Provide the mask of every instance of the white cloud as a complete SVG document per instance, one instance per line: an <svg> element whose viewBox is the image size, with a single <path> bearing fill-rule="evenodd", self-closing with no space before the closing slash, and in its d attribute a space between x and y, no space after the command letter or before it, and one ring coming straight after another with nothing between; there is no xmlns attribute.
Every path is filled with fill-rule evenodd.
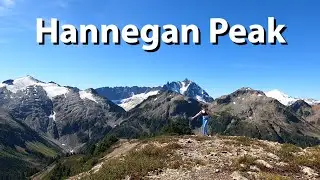
<svg viewBox="0 0 320 180"><path fill-rule="evenodd" d="M6 16L7 15L11 12L11 8L13 8L15 4L15 0L0 0L0 17Z"/></svg>
<svg viewBox="0 0 320 180"><path fill-rule="evenodd" d="M11 7L15 4L15 0L0 0L0 6L6 8Z"/></svg>

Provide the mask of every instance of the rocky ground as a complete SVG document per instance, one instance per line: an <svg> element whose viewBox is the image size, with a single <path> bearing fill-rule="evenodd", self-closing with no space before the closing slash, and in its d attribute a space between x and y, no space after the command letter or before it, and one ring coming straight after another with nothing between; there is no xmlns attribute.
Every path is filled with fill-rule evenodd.
<svg viewBox="0 0 320 180"><path fill-rule="evenodd" d="M124 140L116 146L112 152L100 160L100 162L89 171L70 178L68 179L133 179L176 180L181 179L185 180L204 179L244 180L249 179L320 179L320 147L307 148L303 149L289 144L284 144L241 137L215 136L211 137L193 136L181 136L179 137L158 137L153 139L128 141Z"/></svg>

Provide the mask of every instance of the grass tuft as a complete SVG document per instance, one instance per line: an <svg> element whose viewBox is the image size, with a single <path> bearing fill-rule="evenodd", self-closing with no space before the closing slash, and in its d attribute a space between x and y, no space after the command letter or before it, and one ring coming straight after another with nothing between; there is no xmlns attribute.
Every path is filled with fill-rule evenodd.
<svg viewBox="0 0 320 180"><path fill-rule="evenodd" d="M281 145L281 147L277 152L276 150L276 155L277 155L283 160L287 162L288 162L292 161L294 157L294 153L300 152L300 148L292 144L285 144Z"/></svg>
<svg viewBox="0 0 320 180"><path fill-rule="evenodd" d="M159 147L153 144L148 144L140 150L136 150L132 151L127 155L120 159L119 158L110 160L105 163L100 171L92 175L90 179L122 179L126 177L126 176L130 176L130 179L140 179L148 174L149 172L159 170L165 168L165 167L176 168L180 167L181 160L178 156L174 154L174 150L181 148L180 144L174 143L169 143L168 145L163 147Z"/></svg>
<svg viewBox="0 0 320 180"><path fill-rule="evenodd" d="M277 174L267 172L263 172L259 174L259 179L264 180L290 180L290 178L288 177Z"/></svg>
<svg viewBox="0 0 320 180"><path fill-rule="evenodd" d="M246 146L250 146L254 144L254 141L250 138L242 136L238 136L240 137L225 137L224 139L228 140L224 142L225 144L230 145L239 146L241 145Z"/></svg>
<svg viewBox="0 0 320 180"><path fill-rule="evenodd" d="M257 158L255 158L249 155L245 155L239 158L234 161L234 165L237 170L244 171L248 171L250 168L250 166L255 165L255 162Z"/></svg>

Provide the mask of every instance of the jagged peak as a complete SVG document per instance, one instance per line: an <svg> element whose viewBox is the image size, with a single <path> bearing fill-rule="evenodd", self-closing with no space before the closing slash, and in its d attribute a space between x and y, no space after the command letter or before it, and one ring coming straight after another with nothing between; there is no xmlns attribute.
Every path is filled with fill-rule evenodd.
<svg viewBox="0 0 320 180"><path fill-rule="evenodd" d="M243 87L237 90L247 91L250 91L255 90L253 88L249 87Z"/></svg>
<svg viewBox="0 0 320 180"><path fill-rule="evenodd" d="M182 81L180 81L185 83L188 84L193 83L193 81L187 78L186 78Z"/></svg>

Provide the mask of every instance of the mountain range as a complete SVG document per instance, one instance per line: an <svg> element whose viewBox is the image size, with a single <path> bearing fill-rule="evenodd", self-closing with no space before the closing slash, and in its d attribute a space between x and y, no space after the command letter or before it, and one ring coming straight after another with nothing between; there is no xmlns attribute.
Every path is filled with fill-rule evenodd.
<svg viewBox="0 0 320 180"><path fill-rule="evenodd" d="M186 79L182 81L171 82L167 82L165 85L156 87L139 87L135 86L131 87L108 87L96 88L96 92L100 95L111 100L115 103L122 107L127 111L133 108L139 104L150 96L155 95L163 91L167 90L176 92L188 97L190 97L202 102L206 102L208 103L213 101L213 98L209 96L210 95L197 84L189 79Z"/></svg>
<svg viewBox="0 0 320 180"><path fill-rule="evenodd" d="M23 131L16 137L12 137L10 142L5 139L0 139L0 148L11 153L1 154L0 158L8 158L13 154L17 158L27 163L26 167L42 168L34 163L28 156L33 156L34 152L52 152L49 154L70 153L79 152L89 144L94 144L108 134L123 138L135 138L156 135L170 129L178 129L174 126L179 126L181 133L189 129L189 118L200 111L203 104L209 104L209 113L212 118L209 123L209 130L211 134L236 135L245 136L284 143L291 143L303 146L310 146L320 144L320 110L319 101L293 98L278 91L265 92L248 88L241 88L233 93L216 98L210 97L208 93L193 81L186 79L182 81L170 82L158 87L105 87L94 89L81 90L77 87L63 86L53 82L43 82L30 76L5 81L0 84L0 113L1 121L0 132L4 134L9 131L13 133ZM201 126L201 120L197 119L191 123L191 130L197 132ZM21 152L27 152L24 156L20 156ZM35 145L40 148L32 149ZM30 133L35 135L30 137Z"/></svg>
<svg viewBox="0 0 320 180"><path fill-rule="evenodd" d="M181 94L195 99L199 101L208 103L213 102L214 98L213 98L204 90L197 84L190 80L186 79L183 81L171 82L167 82L165 85L156 87L140 87L136 86L130 87L103 87L95 89L99 95L100 95L111 100L118 105L122 107L126 110L130 110L139 104L150 96L157 94L162 90L170 90ZM320 100L299 98L293 97L288 95L284 93L279 90L275 89L270 91L264 92L266 96L276 99L281 103L286 106L291 106L295 101L302 100L311 105L320 104Z"/></svg>

